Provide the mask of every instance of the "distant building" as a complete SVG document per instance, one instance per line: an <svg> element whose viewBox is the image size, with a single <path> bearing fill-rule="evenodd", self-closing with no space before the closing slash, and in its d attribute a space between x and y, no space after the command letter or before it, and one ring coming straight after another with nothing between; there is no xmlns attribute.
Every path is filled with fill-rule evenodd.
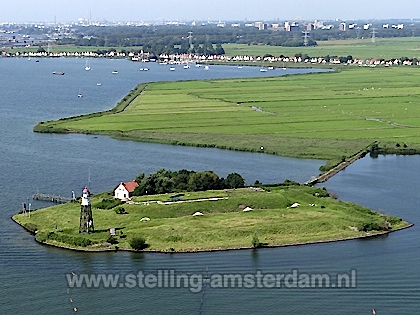
<svg viewBox="0 0 420 315"><path fill-rule="evenodd" d="M339 28L340 31L346 31L346 26L347 26L345 22L341 22L343 23L340 23Z"/></svg>
<svg viewBox="0 0 420 315"><path fill-rule="evenodd" d="M314 24L310 23L308 23L306 27L306 28L307 31L311 31L315 29L315 28Z"/></svg>
<svg viewBox="0 0 420 315"><path fill-rule="evenodd" d="M300 25L296 22L285 22L284 26L285 30L285 31L290 32L294 30L297 30L299 26Z"/></svg>
<svg viewBox="0 0 420 315"><path fill-rule="evenodd" d="M133 181L129 182L121 182L114 190L114 198L122 200L129 200L133 193L135 188L139 186L137 182L136 181Z"/></svg>
<svg viewBox="0 0 420 315"><path fill-rule="evenodd" d="M254 25L256 27L260 30L266 30L268 28L268 24L267 23L259 22L255 22Z"/></svg>

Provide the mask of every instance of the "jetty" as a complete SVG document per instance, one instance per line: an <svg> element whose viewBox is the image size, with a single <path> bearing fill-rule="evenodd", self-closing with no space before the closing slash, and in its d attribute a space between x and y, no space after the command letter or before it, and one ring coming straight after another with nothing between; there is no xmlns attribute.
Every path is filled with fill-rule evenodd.
<svg viewBox="0 0 420 315"><path fill-rule="evenodd" d="M55 203L66 203L71 201L74 199L65 197L50 194L38 193L37 193L32 196L33 201L34 200L36 200L49 201Z"/></svg>
<svg viewBox="0 0 420 315"><path fill-rule="evenodd" d="M306 182L304 183L307 185L311 185L311 186L316 184L325 182L332 177L353 163L362 158L365 157L369 150L365 149L350 157L349 159L348 159L340 163L330 170L322 174L317 177L312 178Z"/></svg>

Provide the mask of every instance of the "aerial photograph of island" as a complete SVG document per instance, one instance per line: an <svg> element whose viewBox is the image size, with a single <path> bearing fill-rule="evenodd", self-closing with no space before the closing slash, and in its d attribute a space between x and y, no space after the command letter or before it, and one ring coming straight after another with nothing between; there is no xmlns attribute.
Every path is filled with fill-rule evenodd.
<svg viewBox="0 0 420 315"><path fill-rule="evenodd" d="M322 315L417 314L419 307L420 215L418 198L420 171L420 18L415 0L388 2L373 0L344 3L316 0L306 3L259 1L168 1L164 3L129 1L121 3L111 1L33 2L23 0L3 4L0 14L0 126L2 143L0 171L1 226L0 277L2 282L0 314L36 315L47 314L199 314L309 314Z"/></svg>

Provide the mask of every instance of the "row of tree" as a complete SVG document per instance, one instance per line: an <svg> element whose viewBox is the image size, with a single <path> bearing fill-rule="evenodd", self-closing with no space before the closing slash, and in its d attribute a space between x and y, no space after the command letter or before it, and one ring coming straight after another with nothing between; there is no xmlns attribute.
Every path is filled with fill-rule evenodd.
<svg viewBox="0 0 420 315"><path fill-rule="evenodd" d="M132 194L136 196L169 193L183 191L199 191L223 189L227 189L240 188L245 186L245 182L242 176L237 173L231 173L226 178L220 178L217 174L212 171L202 171L198 172L187 170L173 171L162 169L147 176L143 173L138 175L135 180L139 185Z"/></svg>
<svg viewBox="0 0 420 315"><path fill-rule="evenodd" d="M74 34L70 37L63 37L58 39L56 43L63 44L73 44L79 46L120 47L140 47L144 50L152 53L158 55L162 53L170 54L179 53L196 53L202 55L225 54L222 45L228 43L233 43L255 45L289 46L294 47L303 46L304 42L300 32L287 32L268 30L259 30L255 27L227 28L222 28L211 25L199 27L179 26L175 27L171 26L142 27L124 26L93 27L73 28ZM316 42L310 38L307 45L316 45Z"/></svg>

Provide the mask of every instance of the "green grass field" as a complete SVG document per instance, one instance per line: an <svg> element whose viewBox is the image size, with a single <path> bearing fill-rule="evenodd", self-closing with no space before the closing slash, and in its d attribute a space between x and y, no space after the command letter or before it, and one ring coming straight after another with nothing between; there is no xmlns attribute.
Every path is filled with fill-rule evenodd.
<svg viewBox="0 0 420 315"><path fill-rule="evenodd" d="M351 203L346 203L330 198L324 189L300 186L289 187L272 187L264 191L258 191L248 188L233 190L186 193L183 200L214 197L226 197L222 200L167 204L163 205L152 201L161 200L168 200L170 195L149 196L133 198L139 204L126 204L122 205L128 214L116 214L115 209L107 210L96 209L96 205L106 194L99 195L92 198L92 205L95 233L83 235L94 243L90 246L82 248L59 241L78 237L80 207L79 203L69 203L35 211L30 214L18 214L13 217L19 224L37 230L37 239L52 245L89 250L114 249L115 245L107 246L103 244L109 236L109 228L116 228L119 249L130 249L129 241L133 236L142 235L149 245L149 250L164 251L191 251L251 247L254 234L258 236L260 242L271 246L333 240L364 236L369 234L354 228L373 222L383 222L387 218L392 224L394 229L405 227L407 223L394 217L389 217ZM239 205L251 207L254 211L244 212ZM290 207L295 201L301 205L296 208ZM204 216L191 216L198 211L202 212ZM148 222L139 221L145 217L151 218Z"/></svg>
<svg viewBox="0 0 420 315"><path fill-rule="evenodd" d="M243 55L262 56L265 54L292 56L299 53L306 54L311 57L320 57L328 55L331 56L344 57L350 55L354 58L365 59L369 59L373 58L378 59L386 59L406 57L411 58L416 58L420 59L420 37L405 37L403 38L377 38L373 44L371 39L347 40L341 40L319 41L317 46L309 47L280 47L272 46L228 44L223 45L226 55L231 56Z"/></svg>
<svg viewBox="0 0 420 315"><path fill-rule="evenodd" d="M335 163L367 147L375 141L388 148L404 147L415 149L420 147L420 79L418 67L400 67L380 68L354 67L340 72L266 78L158 83L147 84L141 95L122 111L42 123L36 126L35 130L41 132L82 132L106 134L120 138L133 140L216 147L228 149L261 152L260 148L264 147L263 152L293 157L326 159Z"/></svg>

